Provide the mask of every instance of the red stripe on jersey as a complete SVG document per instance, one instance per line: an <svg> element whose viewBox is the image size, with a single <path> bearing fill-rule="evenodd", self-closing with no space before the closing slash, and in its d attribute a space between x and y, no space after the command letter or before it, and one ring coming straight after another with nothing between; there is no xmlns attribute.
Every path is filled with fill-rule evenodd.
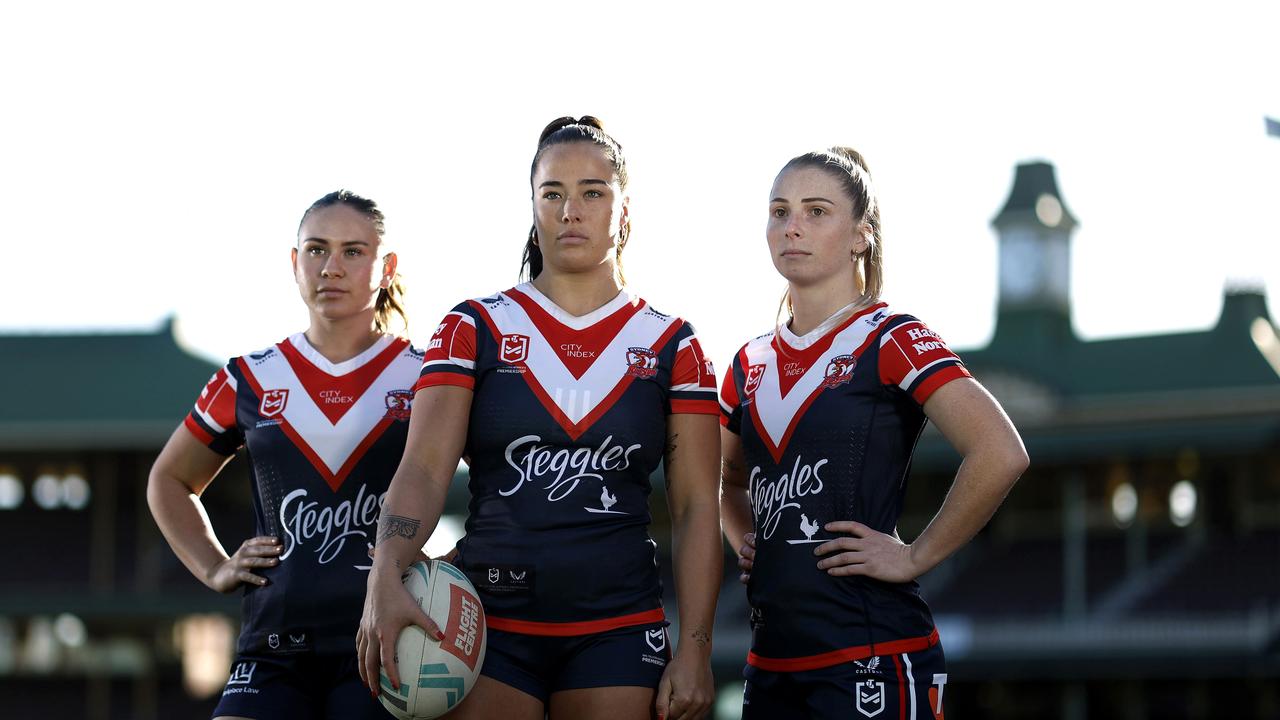
<svg viewBox="0 0 1280 720"><path fill-rule="evenodd" d="M896 653L892 657L895 665L899 698L899 720L906 720L906 685L901 661Z"/></svg>
<svg viewBox="0 0 1280 720"><path fill-rule="evenodd" d="M692 384L705 388L716 389L716 380L713 366L705 357L696 337L691 337L688 344L678 351L673 365L671 386L676 387Z"/></svg>
<svg viewBox="0 0 1280 720"><path fill-rule="evenodd" d="M318 455L282 414L275 417L281 422L279 426L285 435L313 466L333 491L337 491L356 464L390 425L395 420L385 417L378 422L355 449L336 473L329 470L323 459ZM251 372L245 358L237 358L243 376L257 397L262 399L263 389ZM391 345L399 352L408 341L398 340Z"/></svg>
<svg viewBox="0 0 1280 720"><path fill-rule="evenodd" d="M513 288L503 293L518 303L565 367L576 379L580 379L619 332L644 304L639 299L625 305L607 317L581 330L576 330L565 325L551 315L532 298Z"/></svg>
<svg viewBox="0 0 1280 720"><path fill-rule="evenodd" d="M457 359L474 362L476 358L476 342L475 327L466 321L462 315L452 311L442 321L433 334L425 352L424 365L434 361L450 361Z"/></svg>
<svg viewBox="0 0 1280 720"><path fill-rule="evenodd" d="M938 645L939 637L936 627L929 635L886 642L846 648L816 655L791 658L771 658L760 656L753 652L748 653L747 662L754 667L773 672L793 672L823 668L857 660L861 660L877 655L893 655L918 652Z"/></svg>
<svg viewBox="0 0 1280 720"><path fill-rule="evenodd" d="M749 407L748 413L752 419L758 435L776 463L781 464L784 452L800 420L820 394L827 389L820 383L792 417L780 442L775 446L770 436L765 428L757 410L758 403L752 402ZM852 354L859 358L877 337L878 333L870 333L863 343ZM740 353L740 363L743 368L749 366L745 346ZM879 305L867 310L872 310ZM857 315L854 319L861 316Z"/></svg>
<svg viewBox="0 0 1280 720"><path fill-rule="evenodd" d="M913 398L922 407L935 391L953 380L972 377L970 373L963 366L957 365L952 365L942 369L931 375L913 390Z"/></svg>
<svg viewBox="0 0 1280 720"><path fill-rule="evenodd" d="M672 414L699 414L720 415L720 410L718 404L715 400L706 400L674 399L670 402Z"/></svg>
<svg viewBox="0 0 1280 720"><path fill-rule="evenodd" d="M630 373L623 373L619 381L608 395L598 403L592 411L576 423L572 422L540 384L531 368L522 360L510 364L523 369L521 376L539 401L572 440L576 440L613 406L626 390L635 378ZM503 336L486 309L481 303L470 301L472 305L478 311L495 342L501 345ZM678 330L684 325L683 321L672 322L650 348L656 352L666 345ZM638 307L645 306L642 301Z"/></svg>
<svg viewBox="0 0 1280 720"><path fill-rule="evenodd" d="M490 616L486 617L486 623L489 628L504 631L532 635L564 637L593 634L620 628L661 622L665 620L664 611L660 608L652 610L617 617L591 621L557 623L530 621Z"/></svg>
<svg viewBox="0 0 1280 720"><path fill-rule="evenodd" d="M332 424L336 424L407 345L407 340L396 338L383 351L360 367L343 375L333 376L317 367L300 353L290 341L283 341L277 345L294 373L317 407Z"/></svg>
<svg viewBox="0 0 1280 720"><path fill-rule="evenodd" d="M202 427L198 424L191 414L188 414L184 420L184 425L192 434L198 440L203 444L207 446L214 442L214 438Z"/></svg>
<svg viewBox="0 0 1280 720"><path fill-rule="evenodd" d="M726 373L720 391L720 400L731 412L740 406L740 401L734 376L730 366L730 371Z"/></svg>
<svg viewBox="0 0 1280 720"><path fill-rule="evenodd" d="M474 390L475 377L461 373L445 371L440 371L419 377L413 388L414 393L427 387L442 386L456 386Z"/></svg>
<svg viewBox="0 0 1280 720"><path fill-rule="evenodd" d="M202 391L195 404L197 410L205 415L224 430L233 428L235 424L235 391L230 385L230 378L224 367L213 376Z"/></svg>

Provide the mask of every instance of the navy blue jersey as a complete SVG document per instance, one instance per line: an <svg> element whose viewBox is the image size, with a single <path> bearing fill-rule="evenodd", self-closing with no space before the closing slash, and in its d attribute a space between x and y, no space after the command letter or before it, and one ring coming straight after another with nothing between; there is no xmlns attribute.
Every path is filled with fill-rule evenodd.
<svg viewBox="0 0 1280 720"><path fill-rule="evenodd" d="M894 315L883 302L841 320L839 314L801 338L783 328L748 342L737 355L721 389L722 424L742 438L756 538L756 554L747 593L752 607L753 646L747 662L768 671L813 669L870 656L920 650L938 641L931 616L914 583L894 584L861 577L833 577L816 567L815 546L836 537L822 527L833 520L855 520L887 534L896 534L911 456L926 419L921 406L940 385L969 374L940 338L912 316Z"/></svg>
<svg viewBox="0 0 1280 720"><path fill-rule="evenodd" d="M547 635L577 635L663 620L655 545L648 533L650 476L662 459L669 413L717 414L715 376L687 322L652 309L646 302L625 292L586 316L570 316L528 283L502 293L460 304L446 316L431 340L417 389L443 384L471 388L473 393L465 453L470 469L470 513L457 560L481 593L490 626L498 630Z"/></svg>
<svg viewBox="0 0 1280 720"><path fill-rule="evenodd" d="M323 357L299 333L273 347L233 359L213 376L185 421L187 429L214 451L228 456L246 445L250 466L257 534L277 536L283 545L279 566L254 571L270 580L266 586L245 585L239 652L351 651L361 612L373 538L385 492L403 454L412 393L424 355L405 340L386 336L355 358L334 365Z"/></svg>

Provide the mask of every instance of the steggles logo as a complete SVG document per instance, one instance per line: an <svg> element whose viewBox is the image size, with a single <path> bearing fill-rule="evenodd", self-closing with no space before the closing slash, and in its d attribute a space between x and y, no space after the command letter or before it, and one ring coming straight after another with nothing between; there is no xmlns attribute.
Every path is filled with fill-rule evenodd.
<svg viewBox="0 0 1280 720"><path fill-rule="evenodd" d="M297 489L286 495L281 502L279 517L286 538L285 549L279 557L282 562L290 557L299 546L310 543L316 544L314 551L320 564L328 564L340 554L349 538L367 540L376 526L380 509L387 493L377 494L368 492L367 485L363 484L358 488L355 498L330 506L321 507L319 502L306 500L308 493L306 489Z"/></svg>
<svg viewBox="0 0 1280 720"><path fill-rule="evenodd" d="M818 471L828 463L828 459L821 459L811 465L802 463L802 459L798 454L791 472L772 482L764 477L762 469L758 466L753 467L749 479L750 494L756 526L763 539L770 539L778 527L783 511L789 508L799 508L798 498L821 493L825 487Z"/></svg>
<svg viewBox="0 0 1280 720"><path fill-rule="evenodd" d="M625 470L629 467L631 454L642 447L639 443L626 447L613 444L613 435L607 436L597 448L582 447L557 449L553 446L541 445L541 436L528 435L518 438L509 444L505 452L506 463L519 473L519 481L509 488L498 492L505 497L514 494L527 482L546 482L547 501L554 502L564 499L584 480L603 480L602 472L613 472Z"/></svg>

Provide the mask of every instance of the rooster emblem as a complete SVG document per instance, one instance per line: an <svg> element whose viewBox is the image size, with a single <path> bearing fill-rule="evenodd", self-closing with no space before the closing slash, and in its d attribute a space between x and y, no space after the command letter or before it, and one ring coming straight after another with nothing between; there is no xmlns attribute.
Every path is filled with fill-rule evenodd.
<svg viewBox="0 0 1280 720"><path fill-rule="evenodd" d="M617 497L610 493L607 486L603 486L599 498L601 508L587 507L583 508L590 513L603 514L627 514L621 511L617 511L610 509L617 503Z"/></svg>
<svg viewBox="0 0 1280 720"><path fill-rule="evenodd" d="M805 514L802 513L800 527L801 531L805 534L806 540L812 540L814 535L819 527L816 521L810 521Z"/></svg>

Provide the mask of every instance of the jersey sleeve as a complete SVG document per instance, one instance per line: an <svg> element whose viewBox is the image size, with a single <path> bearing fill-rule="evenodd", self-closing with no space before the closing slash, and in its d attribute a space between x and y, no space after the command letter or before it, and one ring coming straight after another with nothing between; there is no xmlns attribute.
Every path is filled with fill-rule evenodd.
<svg viewBox="0 0 1280 720"><path fill-rule="evenodd" d="M720 422L722 426L737 435L741 434L742 411L737 380L739 365L736 356L725 376L720 391Z"/></svg>
<svg viewBox="0 0 1280 720"><path fill-rule="evenodd" d="M201 392L193 408L184 420L184 425L199 441L217 453L227 456L234 454L244 443L243 435L236 422L236 398L238 384L230 363L215 373Z"/></svg>
<svg viewBox="0 0 1280 720"><path fill-rule="evenodd" d="M430 386L449 385L474 389L477 352L476 321L467 310L467 304L463 303L455 307L438 325L427 346L420 375L414 387L414 392Z"/></svg>
<svg viewBox="0 0 1280 720"><path fill-rule="evenodd" d="M716 403L716 377L713 365L705 356L692 326L687 323L677 332L678 344L671 374L671 384L669 396L669 413L674 414L718 414Z"/></svg>
<svg viewBox="0 0 1280 720"><path fill-rule="evenodd" d="M950 381L971 376L955 353L951 351L941 337L916 318L904 315L891 319L881 337L878 364L881 383L897 387L911 396L917 404L923 405L936 390Z"/></svg>

